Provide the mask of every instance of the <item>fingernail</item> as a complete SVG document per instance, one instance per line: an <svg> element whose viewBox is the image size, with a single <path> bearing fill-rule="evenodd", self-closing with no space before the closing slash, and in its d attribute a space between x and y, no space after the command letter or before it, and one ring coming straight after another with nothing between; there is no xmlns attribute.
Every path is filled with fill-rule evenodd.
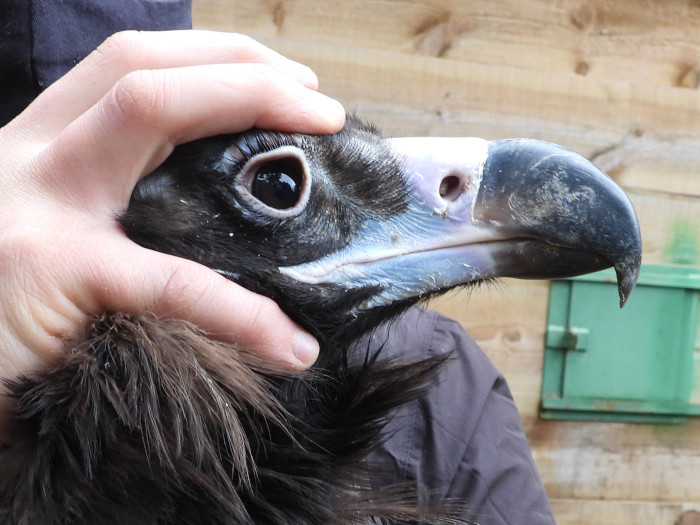
<svg viewBox="0 0 700 525"><path fill-rule="evenodd" d="M309 368L316 360L319 353L319 344L317 340L307 332L301 331L297 331L294 336L292 349L294 354L300 363L300 368Z"/></svg>

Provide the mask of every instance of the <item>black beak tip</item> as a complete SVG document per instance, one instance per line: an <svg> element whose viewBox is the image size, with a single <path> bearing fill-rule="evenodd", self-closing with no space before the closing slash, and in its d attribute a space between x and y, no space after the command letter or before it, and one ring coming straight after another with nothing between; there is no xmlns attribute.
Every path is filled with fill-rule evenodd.
<svg viewBox="0 0 700 525"><path fill-rule="evenodd" d="M625 304L636 284L640 272L642 247L638 221L632 203L624 192L612 179L583 157L561 146L530 139L508 139L492 143L484 170L484 178L475 210L475 216L482 220L503 225L511 235L540 240L552 246L558 246L591 255L587 263L569 259L559 269L575 267L577 274L595 271L611 266L615 266L621 307ZM561 259L569 258L570 252L561 251ZM551 258L542 264L553 264ZM553 267L555 274L560 270Z"/></svg>
<svg viewBox="0 0 700 525"><path fill-rule="evenodd" d="M632 292L636 285L639 276L641 265L641 253L630 257L625 260L615 263L614 266L618 282L618 290L620 301L620 308L624 307Z"/></svg>

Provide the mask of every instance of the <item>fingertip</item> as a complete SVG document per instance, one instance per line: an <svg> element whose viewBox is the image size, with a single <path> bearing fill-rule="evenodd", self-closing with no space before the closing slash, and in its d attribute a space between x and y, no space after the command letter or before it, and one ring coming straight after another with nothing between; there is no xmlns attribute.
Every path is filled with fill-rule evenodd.
<svg viewBox="0 0 700 525"><path fill-rule="evenodd" d="M313 97L310 102L310 106L314 113L313 117L318 129L317 133L335 133L341 130L345 122L346 115L345 110L341 103L335 99L321 93L313 91L309 91Z"/></svg>
<svg viewBox="0 0 700 525"><path fill-rule="evenodd" d="M326 97L328 101L327 104L327 110L326 117L328 122L328 126L332 133L340 131L344 126L346 118L346 113L342 104L334 98Z"/></svg>
<svg viewBox="0 0 700 525"><path fill-rule="evenodd" d="M322 93L301 87L292 91L290 85L285 93L272 103L268 103L255 125L260 128L291 132L297 132L315 134L331 134L339 132L343 127L346 117L345 109L339 101ZM294 108L290 110L290 101L294 102Z"/></svg>
<svg viewBox="0 0 700 525"><path fill-rule="evenodd" d="M320 348L317 340L309 333L300 329L294 333L292 344L292 351L297 360L295 368L302 370L307 369L314 364L318 357Z"/></svg>

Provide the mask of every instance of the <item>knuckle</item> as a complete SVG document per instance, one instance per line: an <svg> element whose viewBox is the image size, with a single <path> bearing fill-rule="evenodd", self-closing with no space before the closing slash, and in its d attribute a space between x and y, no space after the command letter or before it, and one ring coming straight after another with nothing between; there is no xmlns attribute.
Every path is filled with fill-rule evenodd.
<svg viewBox="0 0 700 525"><path fill-rule="evenodd" d="M156 313L160 313L175 314L184 307L184 301L192 294L192 289L190 277L181 265L176 265L170 272L167 277L161 293L155 305ZM204 291L199 291L200 294L204 294ZM195 305L199 300L195 299Z"/></svg>
<svg viewBox="0 0 700 525"><path fill-rule="evenodd" d="M285 347L291 339L286 328L286 324L283 320L285 316L281 308L273 301L266 297L256 296L255 300L246 302L245 318L240 318L241 324L240 329L246 333L241 334L251 348L262 354L270 354L279 353L281 349Z"/></svg>
<svg viewBox="0 0 700 525"><path fill-rule="evenodd" d="M183 319L187 319L195 323L202 322L207 323L207 319L215 318L218 313L210 311L213 305L217 305L217 298L220 292L216 282L207 277L208 270L203 271L192 263L188 261L177 261L174 265L168 268L161 268L164 273L164 285L157 291L153 306L153 313Z"/></svg>
<svg viewBox="0 0 700 525"><path fill-rule="evenodd" d="M251 328L254 333L260 333L264 335L269 335L270 331L276 323L276 321L282 314L281 308L273 301L267 297L257 296L257 300L250 307L250 324Z"/></svg>
<svg viewBox="0 0 700 525"><path fill-rule="evenodd" d="M161 72L149 70L140 70L128 73L120 79L104 98L103 106L108 118L125 123L134 123L139 126L155 126L160 120L167 105L168 89L165 77Z"/></svg>

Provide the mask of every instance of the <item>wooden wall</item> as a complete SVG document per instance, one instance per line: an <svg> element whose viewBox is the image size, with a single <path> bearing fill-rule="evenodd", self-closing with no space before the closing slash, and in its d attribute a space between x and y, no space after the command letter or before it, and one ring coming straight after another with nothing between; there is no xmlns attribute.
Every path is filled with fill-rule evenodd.
<svg viewBox="0 0 700 525"><path fill-rule="evenodd" d="M290 57L312 66L319 76L322 90L344 102L346 108L378 123L389 135L473 135L491 138L526 136L561 143L596 161L628 191L638 211L643 230L645 263L700 264L698 245L700 230L700 0L430 0L194 0L195 27L247 33ZM505 374L513 390L532 449L560 525L676 524L684 511L700 510L700 420L676 426L541 421L537 418L548 290L548 283L508 281L504 284L469 294L455 294L434 303L435 307L460 320Z"/></svg>

